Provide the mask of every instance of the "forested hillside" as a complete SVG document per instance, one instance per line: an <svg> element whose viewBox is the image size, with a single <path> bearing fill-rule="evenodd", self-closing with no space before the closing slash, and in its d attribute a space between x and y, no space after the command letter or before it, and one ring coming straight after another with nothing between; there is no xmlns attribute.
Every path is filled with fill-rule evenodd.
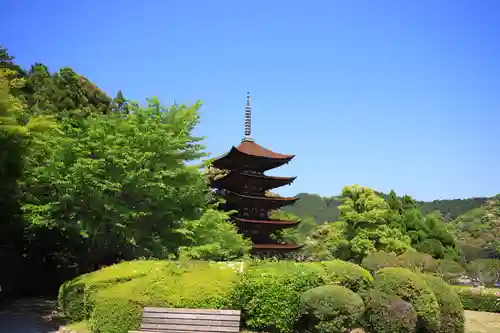
<svg viewBox="0 0 500 333"><path fill-rule="evenodd" d="M488 201L480 207L473 209L454 220L453 225L460 245L468 259L480 257L500 257L500 196L496 196Z"/></svg>
<svg viewBox="0 0 500 333"><path fill-rule="evenodd" d="M306 193L301 193L297 196L301 198L292 206L283 208L286 211L301 217L313 217L319 224L327 221L334 221L338 219L340 215L338 207L341 203L340 197L336 196L332 197L322 197L316 194ZM485 203L490 198L484 197L477 198L442 200L436 200L428 202L416 201L418 206L424 214L439 211L445 220L450 221L471 210L479 207ZM377 191L376 193L385 198L389 195Z"/></svg>

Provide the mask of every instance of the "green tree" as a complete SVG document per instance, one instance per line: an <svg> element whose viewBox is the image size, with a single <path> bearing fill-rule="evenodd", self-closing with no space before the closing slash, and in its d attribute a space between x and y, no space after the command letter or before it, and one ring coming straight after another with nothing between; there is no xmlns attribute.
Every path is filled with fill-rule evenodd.
<svg viewBox="0 0 500 333"><path fill-rule="evenodd" d="M319 225L309 237L307 237L304 248L304 252L307 257L319 260L329 260L335 258L350 260L350 255L349 242L346 238L345 233L345 224L342 220L337 222L330 222Z"/></svg>
<svg viewBox="0 0 500 333"><path fill-rule="evenodd" d="M186 244L179 247L179 252L181 256L194 259L213 260L221 261L224 260L232 260L246 255L250 253L251 244L249 240L245 239L238 232L236 228L229 220L229 214L210 207L203 214L199 219L183 221L183 225L175 231L181 234Z"/></svg>
<svg viewBox="0 0 500 333"><path fill-rule="evenodd" d="M112 99L110 106L109 105L110 112L116 112L126 114L130 113L129 112L129 104L127 100L125 98L122 91L120 89L117 93L116 97Z"/></svg>
<svg viewBox="0 0 500 333"><path fill-rule="evenodd" d="M397 226L400 230L411 238L411 245L417 250L431 255L435 258L446 258L454 260L458 260L459 252L455 240L452 233L445 224L439 212L430 213L424 216L418 206L417 202L411 197L407 195L399 198L393 190L387 196L386 201L391 211L390 213L391 217L392 225Z"/></svg>
<svg viewBox="0 0 500 333"><path fill-rule="evenodd" d="M202 138L190 134L199 120L199 104L166 108L153 98L146 107L131 104L131 113L125 116L118 114L102 116L97 115L87 118L80 127L68 126L64 121L72 122L70 118L62 118L64 131L61 135L47 135L41 140L54 149L32 149L30 157L31 165L25 176L23 187L25 194L23 209L27 220L33 225L43 224L48 228L57 228L74 231L84 238L87 250L85 267L92 268L109 253L123 252L123 248L133 248L134 253L157 256L176 252L181 241L176 230L182 226L182 220L197 220L210 197L206 179L199 170L199 165L187 165L186 162L195 161L206 155L200 142Z"/></svg>
<svg viewBox="0 0 500 333"><path fill-rule="evenodd" d="M383 198L379 196L371 189L355 185L344 187L342 191L343 203L339 208L343 219L345 223L345 235L350 244L351 251L355 258L360 261L363 257L372 252L379 250L390 252L401 253L407 250L411 250L411 240L409 236L405 235L397 225L391 219L391 213L389 204Z"/></svg>

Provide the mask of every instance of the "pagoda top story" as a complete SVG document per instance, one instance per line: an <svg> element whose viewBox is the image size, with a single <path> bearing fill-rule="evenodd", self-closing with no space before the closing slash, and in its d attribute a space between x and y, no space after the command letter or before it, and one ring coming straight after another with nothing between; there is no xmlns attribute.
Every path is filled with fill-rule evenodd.
<svg viewBox="0 0 500 333"><path fill-rule="evenodd" d="M247 100L245 108L245 135L241 142L238 146L232 146L230 151L214 159L212 165L216 168L221 169L232 170L237 166L245 166L246 169L262 172L275 168L287 163L295 157L295 155L283 154L278 153L263 147L256 143L251 136L251 99L249 93L247 93Z"/></svg>

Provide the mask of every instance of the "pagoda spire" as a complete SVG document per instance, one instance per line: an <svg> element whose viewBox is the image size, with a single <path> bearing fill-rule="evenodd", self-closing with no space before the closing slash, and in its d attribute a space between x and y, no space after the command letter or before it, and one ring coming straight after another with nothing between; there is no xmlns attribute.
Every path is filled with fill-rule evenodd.
<svg viewBox="0 0 500 333"><path fill-rule="evenodd" d="M247 92L247 98L244 117L245 117L244 126L244 133L245 135L243 141L253 141L252 137L251 136L251 99L250 94L251 93Z"/></svg>

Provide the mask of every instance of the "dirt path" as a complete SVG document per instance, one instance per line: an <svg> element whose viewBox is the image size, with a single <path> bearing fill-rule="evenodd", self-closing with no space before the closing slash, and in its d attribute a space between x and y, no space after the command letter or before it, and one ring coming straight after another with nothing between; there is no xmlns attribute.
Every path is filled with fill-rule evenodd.
<svg viewBox="0 0 500 333"><path fill-rule="evenodd" d="M55 308L55 302L51 300L39 299L23 299L15 302L6 307L0 309L0 333L53 333L57 332L61 322L56 319L54 310Z"/></svg>

